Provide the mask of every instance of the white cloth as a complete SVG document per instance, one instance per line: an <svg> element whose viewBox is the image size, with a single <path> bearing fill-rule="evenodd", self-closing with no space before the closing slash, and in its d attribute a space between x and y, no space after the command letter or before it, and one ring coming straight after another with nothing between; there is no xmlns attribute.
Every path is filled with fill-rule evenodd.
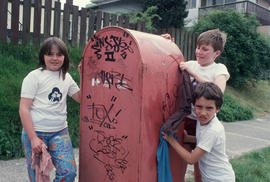
<svg viewBox="0 0 270 182"><path fill-rule="evenodd" d="M199 166L202 177L203 182L235 182L235 175L231 165L226 154L226 143L225 131L223 126L216 116L207 125L201 126L199 121L197 121L196 134L197 146L207 152L203 156L199 161Z"/></svg>
<svg viewBox="0 0 270 182"><path fill-rule="evenodd" d="M48 132L54 132L59 131L67 127L67 118L66 103L67 95L71 96L76 93L80 90L77 84L72 78L69 73L67 73L64 81L61 74L60 76L58 71L41 70L41 68L31 71L24 79L22 85L21 93L21 97L26 98L30 98L34 100L30 109L30 113L32 118L35 131Z"/></svg>

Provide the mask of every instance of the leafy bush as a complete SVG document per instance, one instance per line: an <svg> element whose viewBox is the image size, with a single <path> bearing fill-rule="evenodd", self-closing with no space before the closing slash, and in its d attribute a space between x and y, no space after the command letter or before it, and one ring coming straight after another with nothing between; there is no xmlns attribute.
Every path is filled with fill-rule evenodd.
<svg viewBox="0 0 270 182"><path fill-rule="evenodd" d="M20 95L20 89L22 80L31 69L35 68L37 62L33 62L37 57L37 50L31 45L27 45L23 46L19 45L1 44L0 45L0 95L1 93L0 102L0 160L14 158L23 156L21 141L21 132L22 128L19 115L18 110Z"/></svg>
<svg viewBox="0 0 270 182"><path fill-rule="evenodd" d="M0 159L8 159L16 157L21 157L23 154L21 144L21 132L22 128L18 111L20 96L20 91L21 83L26 74L28 73L35 64L32 55L28 53L22 51L20 54L21 48L17 46L13 47L11 45L4 54L0 54L0 95L1 93L0 102L0 111L1 109L0 118ZM6 46L0 46L0 51L1 53ZM27 59L24 64L22 59ZM15 51L18 50L18 52Z"/></svg>
<svg viewBox="0 0 270 182"><path fill-rule="evenodd" d="M222 107L219 113L218 112L218 117L221 121L230 122L236 121L249 120L253 118L253 114L251 109L247 107L245 107L238 103L229 96L225 94L223 100L224 98L224 102Z"/></svg>
<svg viewBox="0 0 270 182"><path fill-rule="evenodd" d="M225 46L225 49L221 56L218 58L217 62L222 62L227 66L230 73L231 77L228 83L234 87L239 88L244 88L246 84L246 81L254 82L267 70L269 70L270 66L269 57L270 59L270 45L269 41L256 31L259 24L254 16L245 17L244 15L239 13L235 11L230 10L228 11L211 11L209 14L201 16L198 21L193 27L193 31L201 33L207 30L212 29L218 28L223 31L227 33L227 42Z"/></svg>
<svg viewBox="0 0 270 182"><path fill-rule="evenodd" d="M82 48L76 48L72 47L69 45L67 45L68 52L70 60L70 65L71 63L69 73L74 71L74 68L77 75L78 77L79 75L77 73L77 66L81 60L82 56L82 52L83 52Z"/></svg>
<svg viewBox="0 0 270 182"><path fill-rule="evenodd" d="M12 57L16 60L22 61L22 62L26 63L30 63L34 61L37 61L38 55L38 49L33 46L32 44L23 45L11 45L10 43L8 44L0 44L0 55L5 56Z"/></svg>
<svg viewBox="0 0 270 182"><path fill-rule="evenodd" d="M3 160L13 158L22 157L23 155L21 141L21 132L22 128L20 123L20 119L18 113L18 108L17 104L12 106L0 106L1 113L0 116L1 122L0 130L0 160ZM3 121L5 122L3 124L2 121Z"/></svg>

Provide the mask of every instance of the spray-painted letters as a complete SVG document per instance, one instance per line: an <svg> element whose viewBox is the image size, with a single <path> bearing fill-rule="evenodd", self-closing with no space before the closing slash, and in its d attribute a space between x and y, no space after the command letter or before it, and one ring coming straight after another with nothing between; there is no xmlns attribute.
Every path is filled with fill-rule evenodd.
<svg viewBox="0 0 270 182"><path fill-rule="evenodd" d="M101 70L100 72L96 74L95 78L92 78L92 86L98 85L101 83L105 86L109 88L111 88L114 86L117 90L124 89L128 90L129 91L133 91L133 90L129 84L131 80L126 77L125 74L124 74L114 71L106 72L108 71Z"/></svg>
<svg viewBox="0 0 270 182"><path fill-rule="evenodd" d="M95 50L94 53L97 57L98 60L100 60L103 56L105 61L109 61L114 62L116 61L116 54L120 54L120 56L124 59L126 59L129 53L134 53L132 46L133 41L130 38L129 40L129 35L125 33L123 36L124 37L112 35L103 37L98 37L94 35L94 37L90 40L93 42L94 42L91 47L91 48Z"/></svg>
<svg viewBox="0 0 270 182"><path fill-rule="evenodd" d="M114 136L106 136L105 132L97 130L95 131L96 135L97 136L90 140L89 145L90 150L95 153L93 155L95 159L96 159L103 164L106 171L106 173L110 181L113 181L115 178L115 174L114 169L118 169L123 173L124 173L128 163L127 158L128 154L129 156L129 151L127 151L122 144L127 138L127 136L123 136L120 138L118 138Z"/></svg>
<svg viewBox="0 0 270 182"><path fill-rule="evenodd" d="M120 109L118 109L116 113L114 115L110 113L115 105L114 103L111 104L109 108L106 108L106 106L102 104L96 104L93 102L92 104L88 105L87 106L87 107L89 111L89 115L87 116L85 116L81 119L85 122L88 122L93 124L99 127L110 129L116 129L116 124L118 124L117 118L119 114L120 114L122 110ZM114 97L111 98L111 102L114 102L116 101L117 97L112 96Z"/></svg>

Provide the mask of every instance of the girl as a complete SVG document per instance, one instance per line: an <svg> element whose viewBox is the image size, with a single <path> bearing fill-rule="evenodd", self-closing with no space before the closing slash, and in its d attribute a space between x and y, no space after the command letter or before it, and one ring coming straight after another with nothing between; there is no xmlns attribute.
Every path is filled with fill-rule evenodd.
<svg viewBox="0 0 270 182"><path fill-rule="evenodd" d="M45 146L51 156L54 165L56 169L56 176L54 181L74 181L76 174L76 166L74 158L73 150L67 126L67 118L66 103L67 95L71 96L76 101L80 103L80 89L68 72L69 64L69 58L67 48L63 41L55 37L50 37L44 41L40 49L38 68L30 72L24 79L22 85L19 112L23 127L22 136L22 143L27 161L27 167L30 181L35 181L35 170L31 169L32 160L31 159L32 154L39 154Z"/></svg>

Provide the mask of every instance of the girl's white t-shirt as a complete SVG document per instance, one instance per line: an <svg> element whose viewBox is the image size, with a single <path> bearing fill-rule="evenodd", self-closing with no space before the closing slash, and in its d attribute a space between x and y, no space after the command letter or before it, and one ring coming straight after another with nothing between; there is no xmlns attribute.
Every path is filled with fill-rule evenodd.
<svg viewBox="0 0 270 182"><path fill-rule="evenodd" d="M22 85L21 92L21 97L33 99L33 102L30 109L30 113L33 121L33 126L35 131L48 132L54 132L59 131L67 127L67 108L66 103L67 95L71 96L76 93L80 90L77 84L67 72L64 81L59 71L55 71L43 70L40 68L37 69L32 71L24 78Z"/></svg>

